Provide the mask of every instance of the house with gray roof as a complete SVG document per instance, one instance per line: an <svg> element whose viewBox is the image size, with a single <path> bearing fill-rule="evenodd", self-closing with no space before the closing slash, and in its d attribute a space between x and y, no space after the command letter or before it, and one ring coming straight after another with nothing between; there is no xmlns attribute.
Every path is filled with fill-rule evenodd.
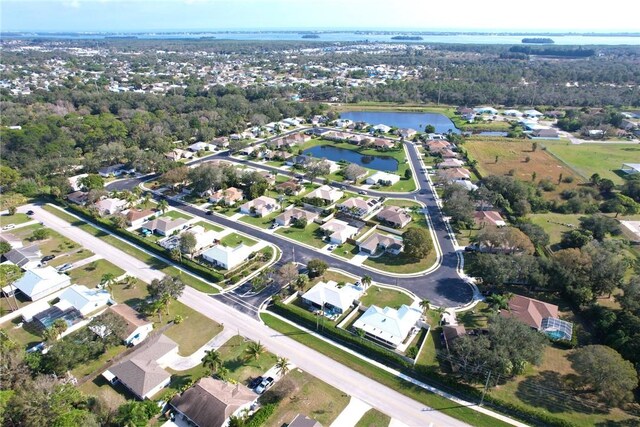
<svg viewBox="0 0 640 427"><path fill-rule="evenodd" d="M288 226L293 222L298 220L302 218L306 219L307 223L313 222L320 215L316 212L310 211L300 208L295 207L286 210L275 218L275 223L282 226Z"/></svg>
<svg viewBox="0 0 640 427"><path fill-rule="evenodd" d="M11 249L10 251L2 255L3 259L16 265L25 270L33 269L39 265L42 257L42 253L37 244L34 244L29 246Z"/></svg>
<svg viewBox="0 0 640 427"><path fill-rule="evenodd" d="M175 232L181 230L187 226L188 220L184 218L179 218L161 217L148 221L141 226L142 230L146 230L151 233L155 233L163 236L167 236L171 235Z"/></svg>

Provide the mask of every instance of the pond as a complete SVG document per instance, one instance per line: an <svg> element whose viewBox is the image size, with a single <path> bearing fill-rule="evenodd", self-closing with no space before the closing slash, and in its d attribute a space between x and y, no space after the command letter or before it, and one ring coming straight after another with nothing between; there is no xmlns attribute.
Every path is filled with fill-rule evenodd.
<svg viewBox="0 0 640 427"><path fill-rule="evenodd" d="M479 136L491 136L506 137L508 134L508 132L500 131L483 131L476 134Z"/></svg>
<svg viewBox="0 0 640 427"><path fill-rule="evenodd" d="M435 127L436 133L445 133L450 130L455 133L459 133L459 131L450 119L443 114L433 113L392 112L362 111L350 111L339 114L341 118L351 120L355 122L365 122L372 125L383 124L394 127L403 128L411 128L417 131L423 131L426 125L431 125Z"/></svg>
<svg viewBox="0 0 640 427"><path fill-rule="evenodd" d="M394 172L398 170L398 162L395 158L387 156L375 156L363 155L357 151L340 148L329 145L323 145L310 148L303 151L303 155L310 155L319 158L325 158L334 161L345 161L357 164L363 167L381 171L387 171Z"/></svg>

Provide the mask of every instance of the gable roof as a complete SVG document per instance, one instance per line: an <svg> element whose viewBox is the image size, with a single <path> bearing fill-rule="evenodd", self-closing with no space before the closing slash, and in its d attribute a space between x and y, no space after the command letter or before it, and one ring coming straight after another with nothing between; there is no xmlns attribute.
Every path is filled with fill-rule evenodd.
<svg viewBox="0 0 640 427"><path fill-rule="evenodd" d="M126 220L130 223L141 219L146 218L157 213L153 210L149 209L129 209L126 215Z"/></svg>
<svg viewBox="0 0 640 427"><path fill-rule="evenodd" d="M310 418L303 414L297 414L295 418L288 425L288 427L322 427L322 424L315 420Z"/></svg>
<svg viewBox="0 0 640 427"><path fill-rule="evenodd" d="M352 197L339 204L338 206L349 209L352 208L356 208L361 210L368 211L371 207L367 201L360 197Z"/></svg>
<svg viewBox="0 0 640 427"><path fill-rule="evenodd" d="M240 408L256 400L258 396L242 384L232 384L208 377L204 377L193 386L171 400L170 404L177 410L185 415L199 427L219 427Z"/></svg>
<svg viewBox="0 0 640 427"><path fill-rule="evenodd" d="M398 237L393 236L389 235L385 235L378 232L374 232L363 242L359 244L359 247L367 250L372 253L377 250L378 246L382 246L386 249L390 247L397 247L399 250L403 245L402 239Z"/></svg>
<svg viewBox="0 0 640 427"><path fill-rule="evenodd" d="M558 318L558 307L555 305L519 295L514 295L509 302L509 310L501 310L500 314L504 317L514 317L533 328L541 329L542 325L542 320L549 317L554 318Z"/></svg>
<svg viewBox="0 0 640 427"><path fill-rule="evenodd" d="M152 323L143 318L141 314L129 306L125 304L119 304L112 306L108 309L122 318L126 322L127 326L127 334L129 335L135 331L139 327Z"/></svg>
<svg viewBox="0 0 640 427"><path fill-rule="evenodd" d="M18 280L13 285L30 298L42 294L46 294L54 292L70 282L69 276L57 272L55 268L51 266L49 266L42 268L36 268L29 270Z"/></svg>
<svg viewBox="0 0 640 427"><path fill-rule="evenodd" d="M111 301L111 296L108 290L96 288L90 289L82 285L72 285L64 290L59 299L67 302L81 313L85 315L106 305Z"/></svg>
<svg viewBox="0 0 640 427"><path fill-rule="evenodd" d="M344 311L353 304L354 300L359 299L363 292L363 289L350 284L339 288L336 281L329 281L327 282L319 282L303 295L303 299L310 301L317 305L330 304L331 306L339 308Z"/></svg>
<svg viewBox="0 0 640 427"><path fill-rule="evenodd" d="M314 190L305 196L305 198L318 198L331 201L337 201L342 197L344 193L331 187L327 185L324 185Z"/></svg>
<svg viewBox="0 0 640 427"><path fill-rule="evenodd" d="M376 218L381 219L390 223L401 225L405 224L411 221L412 217L408 214L402 208L398 207L391 206L381 210L376 216Z"/></svg>
<svg viewBox="0 0 640 427"><path fill-rule="evenodd" d="M170 230L177 228L187 223L189 221L184 218L179 218L161 217L163 218L158 218L145 222L141 227L152 231L159 230L165 233Z"/></svg>
<svg viewBox="0 0 640 427"><path fill-rule="evenodd" d="M4 254L3 255L4 258L17 266L22 267L30 262L34 262L39 261L42 256L42 254L37 244L32 245L20 248L15 248Z"/></svg>
<svg viewBox="0 0 640 427"><path fill-rule="evenodd" d="M421 311L403 304L398 310L387 306L383 309L373 305L352 325L356 328L364 330L369 335L380 339L390 343L396 346L401 344L422 315Z"/></svg>
<svg viewBox="0 0 640 427"><path fill-rule="evenodd" d="M286 222L292 218L296 218L296 219L304 217L308 222L315 220L319 215L318 213L299 208L295 207L285 211L276 217L276 219Z"/></svg>
<svg viewBox="0 0 640 427"><path fill-rule="evenodd" d="M495 211L486 211L476 211L474 214L474 220L478 223L489 223L498 226L504 226L507 224L501 216L499 212Z"/></svg>

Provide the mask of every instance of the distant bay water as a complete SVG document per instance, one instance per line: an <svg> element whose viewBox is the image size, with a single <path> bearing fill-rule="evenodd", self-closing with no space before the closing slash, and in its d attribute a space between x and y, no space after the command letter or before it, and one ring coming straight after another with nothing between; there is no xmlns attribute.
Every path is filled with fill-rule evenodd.
<svg viewBox="0 0 640 427"><path fill-rule="evenodd" d="M52 33L38 32L4 33L2 38L35 38L78 39L132 38L145 39L194 39L207 38L223 40L304 41L315 42L365 42L412 43L486 44L522 44L522 39L531 35L492 34L482 33L477 34L469 33L452 34L444 33L418 34L421 40L392 40L394 36L417 33L400 33L332 32L312 32L320 37L311 39L302 36L311 33L306 31L242 32L164 32L160 33L146 32L118 33ZM562 35L544 34L553 39L555 45L629 45L640 46L640 36L631 36L617 35L607 36L595 34L591 35Z"/></svg>

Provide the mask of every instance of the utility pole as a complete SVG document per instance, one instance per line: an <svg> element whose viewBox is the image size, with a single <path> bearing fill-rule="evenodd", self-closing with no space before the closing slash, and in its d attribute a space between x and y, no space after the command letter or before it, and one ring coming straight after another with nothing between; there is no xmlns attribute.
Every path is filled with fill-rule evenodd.
<svg viewBox="0 0 640 427"><path fill-rule="evenodd" d="M482 406L485 395L489 385L489 381L491 377L492 371L489 371L483 392L481 398L479 405L480 406Z"/></svg>

